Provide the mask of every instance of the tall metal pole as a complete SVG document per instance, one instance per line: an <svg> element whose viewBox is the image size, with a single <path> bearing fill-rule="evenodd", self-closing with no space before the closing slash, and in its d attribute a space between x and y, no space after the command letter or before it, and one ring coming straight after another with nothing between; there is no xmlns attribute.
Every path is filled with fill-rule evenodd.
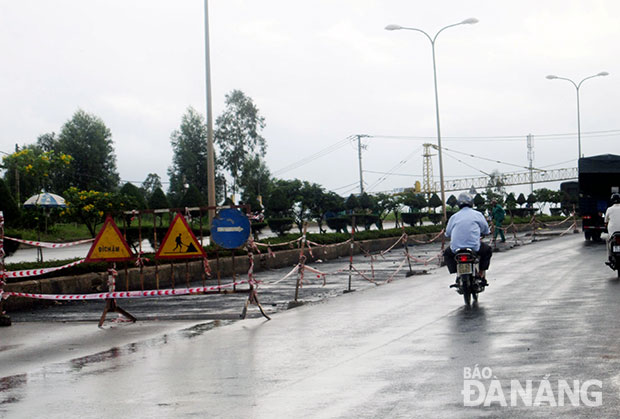
<svg viewBox="0 0 620 419"><path fill-rule="evenodd" d="M440 185L442 205L442 211L443 215L442 220L445 227L447 220L447 214L445 198L445 191L442 154L441 137L439 111L437 79L435 49L435 42L439 34L446 29L452 27L464 24L474 24L478 22L478 20L474 18L470 18L461 22L443 27L432 37L426 32L420 29L408 27L404 27L392 24L385 27L386 30L410 30L419 32L425 35L431 43L432 51L433 71L436 112L437 140L440 177Z"/></svg>
<svg viewBox="0 0 620 419"><path fill-rule="evenodd" d="M215 182L215 178L213 134L212 98L211 89L210 51L209 33L208 0L204 0L205 41L205 64L206 86L206 101L207 123L207 161L208 207L216 207ZM211 208L208 212L209 218L209 224L215 216L215 210Z"/></svg>
<svg viewBox="0 0 620 419"><path fill-rule="evenodd" d="M434 81L434 86L436 110L437 141L438 149L438 153L440 177L440 184L442 207L442 221L444 226L447 224L447 213L445 199L445 190L443 168L441 138L439 108L438 98L437 77L436 70L435 47L435 40L439 32L435 37L431 42L432 48L433 69Z"/></svg>
<svg viewBox="0 0 620 419"><path fill-rule="evenodd" d="M572 80L567 78L550 75L546 76L547 79L552 80L556 79L563 80L570 82L576 89L577 107L577 114L578 136L578 159L582 157L581 146L581 140L580 117L580 102L579 91L581 86L583 82L594 77L606 76L610 74L607 72L601 72L595 75L589 76L583 79L578 83L576 83Z"/></svg>
<svg viewBox="0 0 620 419"><path fill-rule="evenodd" d="M581 82L580 84L576 86L577 110L577 115L578 135L578 155L580 159L582 157L581 146L581 139L580 118L580 110L579 89L581 85Z"/></svg>

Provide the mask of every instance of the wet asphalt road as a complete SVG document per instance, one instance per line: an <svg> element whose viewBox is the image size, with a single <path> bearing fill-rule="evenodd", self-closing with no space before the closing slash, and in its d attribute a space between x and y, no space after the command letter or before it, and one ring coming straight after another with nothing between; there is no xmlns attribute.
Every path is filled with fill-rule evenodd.
<svg viewBox="0 0 620 419"><path fill-rule="evenodd" d="M47 332L14 316L15 325L0 332L0 417L115 417L329 418L492 417L618 417L620 408L620 285L615 273L604 265L605 246L585 243L580 234L537 242L494 255L489 275L491 285L480 297L479 306L465 307L460 296L447 287L454 280L443 268L424 275L400 279L379 287L362 280L355 283L356 292L329 299L312 298L311 289L340 295L347 278L328 289L310 285L302 290L302 298L318 302L275 314L270 322L258 317L243 321L199 322L174 318L108 325L102 330L88 322L51 323ZM498 383L509 405L464 406L464 369L477 367L492 371L492 378L478 381L487 389ZM538 398L544 406L531 406L522 401L511 407L511 379L524 385L531 379L534 395L548 382L552 390ZM576 406L549 406L559 403L559 381L573 383L597 379L602 385L587 388L586 394L577 394ZM283 292L261 285L261 300L273 313L293 297L289 288ZM385 275L402 260L396 251L377 267L377 276ZM65 306L46 310L52 312L75 319ZM49 348L31 344L39 336L46 336ZM601 393L601 406L587 406L585 402L596 399L595 391ZM242 300L230 306L230 320L239 311ZM324 265L328 267L347 264L342 261ZM73 353L60 354L74 344Z"/></svg>

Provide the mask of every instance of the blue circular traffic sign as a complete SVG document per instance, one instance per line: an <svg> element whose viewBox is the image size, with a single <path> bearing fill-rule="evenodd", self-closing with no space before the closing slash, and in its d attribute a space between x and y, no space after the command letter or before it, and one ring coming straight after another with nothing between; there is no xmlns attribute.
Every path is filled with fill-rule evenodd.
<svg viewBox="0 0 620 419"><path fill-rule="evenodd" d="M221 209L212 221L211 226L211 237L214 242L224 248L231 249L238 248L246 242L250 233L250 223L246 215L236 209Z"/></svg>

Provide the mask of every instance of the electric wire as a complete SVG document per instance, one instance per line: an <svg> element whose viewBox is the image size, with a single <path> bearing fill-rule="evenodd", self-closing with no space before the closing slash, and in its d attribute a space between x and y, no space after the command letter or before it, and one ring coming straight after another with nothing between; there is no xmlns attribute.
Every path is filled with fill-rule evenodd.
<svg viewBox="0 0 620 419"><path fill-rule="evenodd" d="M368 189L368 191L372 191L373 190L379 185L386 180L388 176L389 176L396 170L405 164L411 158L416 154L418 154L421 149L420 147L416 149L388 171L389 174L381 177L374 182Z"/></svg>
<svg viewBox="0 0 620 419"><path fill-rule="evenodd" d="M299 160L275 171L273 173L274 176L280 175L286 172L296 169L313 161L317 159L333 152L341 148L351 142L354 136L349 136L321 150L316 153Z"/></svg>

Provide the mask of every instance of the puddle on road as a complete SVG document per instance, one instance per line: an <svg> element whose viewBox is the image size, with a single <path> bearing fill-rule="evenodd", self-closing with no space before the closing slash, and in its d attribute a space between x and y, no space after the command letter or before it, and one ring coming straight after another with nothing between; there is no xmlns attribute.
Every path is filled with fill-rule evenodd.
<svg viewBox="0 0 620 419"><path fill-rule="evenodd" d="M22 398L24 393L21 388L24 387L27 382L27 374L21 374L17 375L0 378L0 414L4 410L3 406L19 402Z"/></svg>
<svg viewBox="0 0 620 419"><path fill-rule="evenodd" d="M199 324L154 338L117 347L101 352L46 366L35 372L4 377L0 377L0 418L10 410L9 405L19 403L28 392L28 387L43 382L54 382L55 377L71 375L83 376L96 375L101 375L122 369L129 362L133 362L128 357L137 355L144 357L149 349L157 348L175 341L191 339L198 337L215 328L231 324L235 321L226 321L217 320ZM20 345L4 345L0 350L7 350Z"/></svg>

